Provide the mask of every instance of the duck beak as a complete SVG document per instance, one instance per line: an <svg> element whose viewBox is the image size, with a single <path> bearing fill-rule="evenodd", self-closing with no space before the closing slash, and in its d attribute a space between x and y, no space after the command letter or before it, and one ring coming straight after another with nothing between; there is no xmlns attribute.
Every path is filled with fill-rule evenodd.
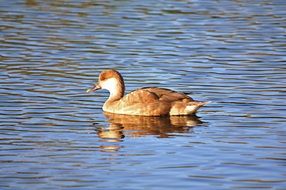
<svg viewBox="0 0 286 190"><path fill-rule="evenodd" d="M93 92L102 88L100 86L99 84L96 84L94 85L90 88L85 91L88 93Z"/></svg>

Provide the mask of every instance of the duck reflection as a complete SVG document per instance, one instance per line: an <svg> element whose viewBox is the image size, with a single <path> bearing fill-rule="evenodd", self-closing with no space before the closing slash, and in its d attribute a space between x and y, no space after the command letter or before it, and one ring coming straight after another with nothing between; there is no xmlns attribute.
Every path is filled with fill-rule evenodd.
<svg viewBox="0 0 286 190"><path fill-rule="evenodd" d="M125 136L132 137L140 137L150 135L154 135L162 138L166 138L175 135L175 133L189 133L193 127L198 125L202 123L197 116L182 116L160 117L133 116L127 115L123 115L108 113L104 113L105 116L110 124L108 128L101 127L97 129L97 133L99 137L103 139L107 139L111 142L118 141L122 140Z"/></svg>

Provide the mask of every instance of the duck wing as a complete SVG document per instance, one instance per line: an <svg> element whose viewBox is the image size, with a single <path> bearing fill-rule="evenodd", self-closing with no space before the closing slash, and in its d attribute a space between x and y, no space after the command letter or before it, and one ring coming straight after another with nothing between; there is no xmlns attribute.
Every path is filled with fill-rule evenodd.
<svg viewBox="0 0 286 190"><path fill-rule="evenodd" d="M118 101L114 102L116 103L116 110L105 110L105 111L113 113L125 114L134 115L159 116L166 115L170 113L170 109L175 106L175 111L172 111L177 114L180 113L176 109L180 108L185 109L187 103L194 101L189 97L183 93L179 93L168 89L152 87L147 87L149 88L144 88L133 91L126 95Z"/></svg>
<svg viewBox="0 0 286 190"><path fill-rule="evenodd" d="M183 93L177 92L169 89L153 87L146 87L148 88L143 88L140 90L144 90L156 95L160 101L166 101L170 102L183 100L186 101L193 101L193 99L185 94Z"/></svg>
<svg viewBox="0 0 286 190"><path fill-rule="evenodd" d="M122 102L124 102L133 105L131 104L142 103L151 103L159 100L160 99L158 95L155 93L151 91L149 91L145 89L138 89L136 90L131 92L123 97Z"/></svg>

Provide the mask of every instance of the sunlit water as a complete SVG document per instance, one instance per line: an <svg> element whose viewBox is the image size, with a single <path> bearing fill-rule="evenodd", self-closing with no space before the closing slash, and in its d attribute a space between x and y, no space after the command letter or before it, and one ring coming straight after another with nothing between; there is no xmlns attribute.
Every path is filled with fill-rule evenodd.
<svg viewBox="0 0 286 190"><path fill-rule="evenodd" d="M0 4L1 31L0 84L0 189L161 189L286 189L286 88L286 1L172 1L74 1L2 0ZM107 68L116 68L123 74L128 91L145 86L161 86L187 93L195 99L213 102L200 110L197 117L160 118L122 117L102 114L101 107L109 93L101 91L86 95L85 90L95 82L100 71Z"/></svg>

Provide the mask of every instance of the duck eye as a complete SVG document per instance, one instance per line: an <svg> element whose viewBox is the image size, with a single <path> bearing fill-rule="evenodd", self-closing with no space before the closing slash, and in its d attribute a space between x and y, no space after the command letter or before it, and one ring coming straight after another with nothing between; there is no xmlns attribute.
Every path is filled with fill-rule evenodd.
<svg viewBox="0 0 286 190"><path fill-rule="evenodd" d="M100 78L101 81L105 80L107 78L103 75L101 75Z"/></svg>

